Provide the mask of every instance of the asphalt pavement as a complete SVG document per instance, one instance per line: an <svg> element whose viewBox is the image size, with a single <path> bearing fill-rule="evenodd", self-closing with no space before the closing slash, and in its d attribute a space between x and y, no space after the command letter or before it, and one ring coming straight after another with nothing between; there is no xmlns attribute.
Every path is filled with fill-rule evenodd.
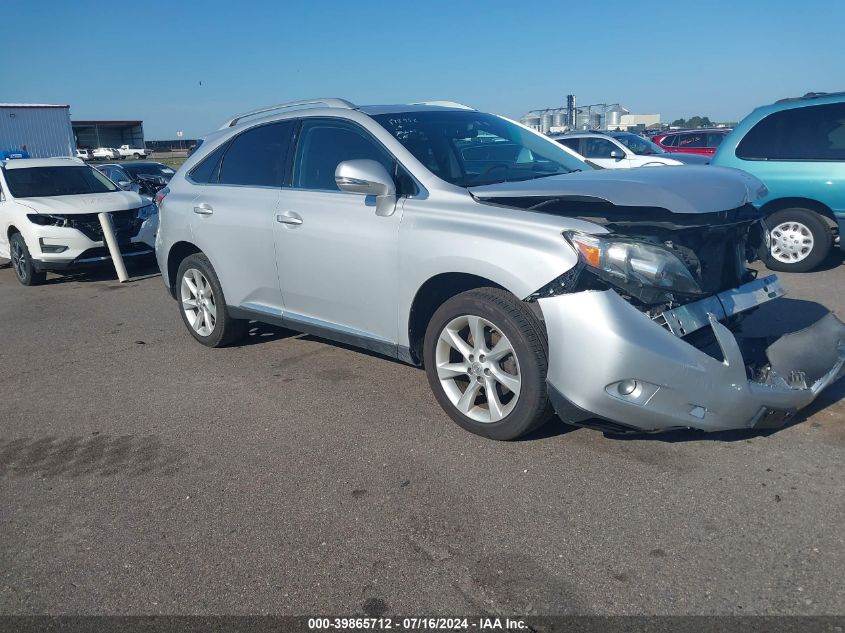
<svg viewBox="0 0 845 633"><path fill-rule="evenodd" d="M521 442L499 443L463 432L439 409L420 370L311 337L260 325L240 347L206 350L189 336L154 269L134 270L135 280L120 285L108 271L64 278L51 276L46 286L24 289L7 266L0 276L0 614L275 614L408 615L503 614L845 614L845 463L845 385L840 381L791 426L774 433L706 434L690 432L620 438L555 422ZM819 273L781 276L793 302L770 321L781 324L810 313L816 300L845 315L845 266L839 253Z"/></svg>

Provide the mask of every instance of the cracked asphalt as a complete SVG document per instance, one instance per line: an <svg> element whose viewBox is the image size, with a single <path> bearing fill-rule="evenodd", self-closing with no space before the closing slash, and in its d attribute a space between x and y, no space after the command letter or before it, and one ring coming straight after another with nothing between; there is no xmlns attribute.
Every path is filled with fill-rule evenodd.
<svg viewBox="0 0 845 633"><path fill-rule="evenodd" d="M153 269L135 270L135 281L120 285L107 271L68 278L54 277L42 288L21 288L8 267L0 272L0 614L286 614L306 615L607 614L845 614L845 459L845 386L839 382L792 425L776 433L707 435L689 432L623 439L554 422L522 442L499 443L473 436L454 425L437 406L422 371L311 337L262 326L241 347L209 350L192 341ZM845 315L842 256L838 255L818 273L781 276L792 301L771 315L770 325L799 320L814 312L808 301L819 301Z"/></svg>

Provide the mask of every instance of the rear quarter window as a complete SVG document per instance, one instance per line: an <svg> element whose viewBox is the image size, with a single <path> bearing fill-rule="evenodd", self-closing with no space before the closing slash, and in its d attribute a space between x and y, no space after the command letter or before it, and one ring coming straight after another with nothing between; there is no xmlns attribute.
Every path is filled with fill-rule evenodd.
<svg viewBox="0 0 845 633"><path fill-rule="evenodd" d="M760 120L743 138L738 145L736 152L737 157L748 160L845 161L845 103L798 107L773 113Z"/></svg>

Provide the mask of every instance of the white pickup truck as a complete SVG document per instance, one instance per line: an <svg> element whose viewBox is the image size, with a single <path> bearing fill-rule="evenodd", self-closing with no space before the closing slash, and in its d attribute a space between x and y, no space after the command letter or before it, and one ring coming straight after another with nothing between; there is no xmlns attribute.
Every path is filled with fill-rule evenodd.
<svg viewBox="0 0 845 633"><path fill-rule="evenodd" d="M119 158L133 158L138 159L147 157L150 153L148 150L140 148L132 148L128 145L123 145L116 150L119 154Z"/></svg>

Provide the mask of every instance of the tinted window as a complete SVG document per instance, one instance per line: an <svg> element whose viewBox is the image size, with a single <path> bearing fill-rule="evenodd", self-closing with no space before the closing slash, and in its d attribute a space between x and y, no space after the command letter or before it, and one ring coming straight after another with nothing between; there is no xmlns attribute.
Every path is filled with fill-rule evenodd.
<svg viewBox="0 0 845 633"><path fill-rule="evenodd" d="M774 113L759 121L739 143L736 153L738 157L746 159L799 160L845 160L845 103L794 108Z"/></svg>
<svg viewBox="0 0 845 633"><path fill-rule="evenodd" d="M294 165L293 186L308 189L338 191L335 179L335 170L340 162L357 159L370 159L381 163L390 174L394 172L394 158L358 125L340 120L320 119L305 119L302 124Z"/></svg>
<svg viewBox="0 0 845 633"><path fill-rule="evenodd" d="M575 138L573 139L558 139L559 143L573 150L578 153L580 153L580 139Z"/></svg>
<svg viewBox="0 0 845 633"><path fill-rule="evenodd" d="M219 175L219 166L223 155L229 143L224 143L196 166L189 174L190 179L197 183L216 183Z"/></svg>
<svg viewBox="0 0 845 633"><path fill-rule="evenodd" d="M707 147L716 148L721 144L726 135L719 133L708 133L707 136Z"/></svg>
<svg viewBox="0 0 845 633"><path fill-rule="evenodd" d="M147 175L158 175L168 177L172 176L176 172L165 165L158 163L136 162L126 164L123 169L132 176Z"/></svg>
<svg viewBox="0 0 845 633"><path fill-rule="evenodd" d="M294 120L281 122L255 127L240 134L230 143L221 163L218 184L281 187L284 183L285 168L293 132L296 124Z"/></svg>
<svg viewBox="0 0 845 633"><path fill-rule="evenodd" d="M3 170L11 195L17 198L40 197L102 193L116 191L117 187L105 176L93 168L86 166L58 166L50 167L15 168Z"/></svg>
<svg viewBox="0 0 845 633"><path fill-rule="evenodd" d="M690 148L700 148L707 147L706 142L706 135L702 133L692 133L690 134L685 134L679 135L677 146L679 149Z"/></svg>
<svg viewBox="0 0 845 633"><path fill-rule="evenodd" d="M585 138L584 156L588 158L611 158L610 153L615 151L617 156L622 157L625 153L613 143L605 139L599 138Z"/></svg>
<svg viewBox="0 0 845 633"><path fill-rule="evenodd" d="M673 147L676 145L678 136L676 135L671 135L663 138L660 142L663 146L669 147Z"/></svg>
<svg viewBox="0 0 845 633"><path fill-rule="evenodd" d="M435 175L445 181L461 187L469 187L500 182L526 180L587 169L586 164L574 157L552 140L544 138L502 118L478 112L445 110L441 111L414 111L383 114L372 116L422 164Z"/></svg>

